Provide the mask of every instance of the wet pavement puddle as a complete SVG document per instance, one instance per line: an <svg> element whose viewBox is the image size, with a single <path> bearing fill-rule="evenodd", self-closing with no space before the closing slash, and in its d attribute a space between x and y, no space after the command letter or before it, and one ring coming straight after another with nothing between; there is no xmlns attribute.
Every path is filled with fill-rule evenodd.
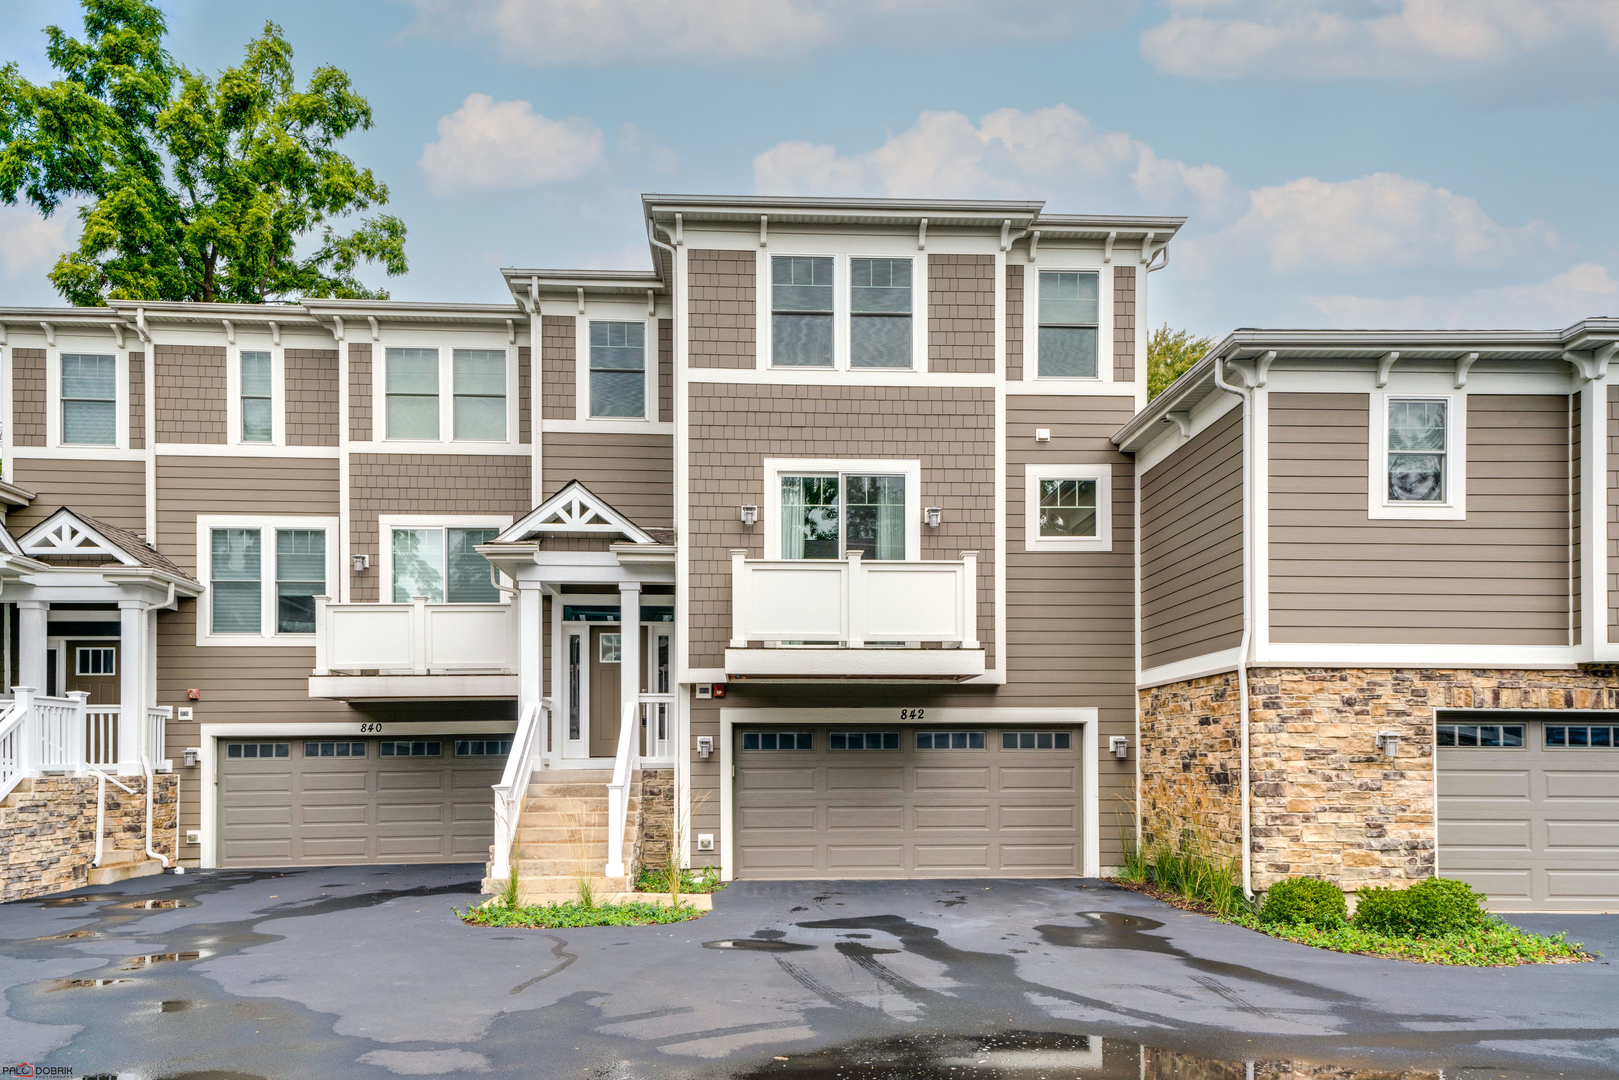
<svg viewBox="0 0 1619 1080"><path fill-rule="evenodd" d="M703 948L711 949L777 953L788 953L814 950L817 946L778 940L751 938L749 939L731 939L711 941L702 943Z"/></svg>
<svg viewBox="0 0 1619 1080"><path fill-rule="evenodd" d="M186 950L176 952L152 954L125 958L120 967L120 971L134 971L164 963L193 961L208 957L212 953L201 950Z"/></svg>
<svg viewBox="0 0 1619 1080"><path fill-rule="evenodd" d="M135 980L122 978L107 978L105 979L63 979L51 980L46 983L46 992L53 992L71 989L98 988L131 983Z"/></svg>

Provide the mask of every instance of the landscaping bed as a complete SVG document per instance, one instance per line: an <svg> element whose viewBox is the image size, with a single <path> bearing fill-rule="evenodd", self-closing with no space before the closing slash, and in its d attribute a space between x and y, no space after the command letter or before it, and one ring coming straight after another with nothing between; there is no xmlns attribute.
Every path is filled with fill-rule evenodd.
<svg viewBox="0 0 1619 1080"><path fill-rule="evenodd" d="M703 912L686 903L676 906L641 901L587 904L578 900L551 904L511 905L498 898L480 906L473 906L464 911L452 909L466 924L491 927L556 928L656 925L684 922L700 917Z"/></svg>
<svg viewBox="0 0 1619 1080"><path fill-rule="evenodd" d="M680 894L711 894L724 888L725 883L720 880L718 868L710 867L697 871L686 869L680 871ZM669 893L668 870L661 868L643 867L637 873L635 891L646 893Z"/></svg>

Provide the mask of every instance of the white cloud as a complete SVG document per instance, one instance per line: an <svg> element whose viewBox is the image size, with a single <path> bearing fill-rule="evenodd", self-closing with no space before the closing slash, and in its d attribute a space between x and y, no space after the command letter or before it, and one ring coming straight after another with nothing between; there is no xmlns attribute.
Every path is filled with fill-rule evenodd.
<svg viewBox="0 0 1619 1080"><path fill-rule="evenodd" d="M49 218L45 218L28 205L0 206L0 263L5 280L13 282L36 276L43 279L61 254L76 243L79 227L76 204L64 204Z"/></svg>
<svg viewBox="0 0 1619 1080"><path fill-rule="evenodd" d="M1324 80L1360 77L1424 81L1447 76L1472 76L1532 57L1564 65L1571 49L1599 49L1619 54L1619 4L1604 0L1169 0L1170 18L1140 35L1140 53L1161 72L1203 79L1218 79L1261 74Z"/></svg>
<svg viewBox="0 0 1619 1080"><path fill-rule="evenodd" d="M989 38L1025 40L1116 23L1129 12L1102 0L1074 3L1069 0L410 0L419 14L413 32L429 35L471 33L491 35L504 57L531 64L601 64L643 59L757 59L790 55L850 37L907 45L980 41Z"/></svg>
<svg viewBox="0 0 1619 1080"><path fill-rule="evenodd" d="M1406 328L1413 327L1481 329L1514 328L1559 328L1589 316L1619 313L1619 285L1605 266L1583 262L1547 280L1529 284L1484 288L1456 296L1411 296L1395 298L1376 298L1347 295L1307 297L1308 302L1334 325L1367 328Z"/></svg>
<svg viewBox="0 0 1619 1080"><path fill-rule="evenodd" d="M477 191L515 190L573 178L602 161L603 132L586 118L550 119L538 113L525 100L497 102L486 94L471 94L459 109L438 121L438 141L426 144L418 163L427 175L432 192L442 197Z"/></svg>

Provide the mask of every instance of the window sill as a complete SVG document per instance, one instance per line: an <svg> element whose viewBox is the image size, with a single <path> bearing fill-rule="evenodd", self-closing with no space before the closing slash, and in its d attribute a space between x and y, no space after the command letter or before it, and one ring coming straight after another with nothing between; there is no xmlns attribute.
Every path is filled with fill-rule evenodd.
<svg viewBox="0 0 1619 1080"><path fill-rule="evenodd" d="M312 632L301 634L254 635L250 634L217 634L199 635L195 644L205 647L291 647L314 648L316 635Z"/></svg>
<svg viewBox="0 0 1619 1080"><path fill-rule="evenodd" d="M1466 520L1466 504L1440 504L1380 503L1374 499L1369 502L1368 517L1373 520L1457 521Z"/></svg>

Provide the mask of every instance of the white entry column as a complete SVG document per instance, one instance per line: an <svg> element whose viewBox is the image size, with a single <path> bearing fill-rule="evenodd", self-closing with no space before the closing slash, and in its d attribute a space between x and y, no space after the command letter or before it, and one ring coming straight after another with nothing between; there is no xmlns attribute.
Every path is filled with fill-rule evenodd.
<svg viewBox="0 0 1619 1080"><path fill-rule="evenodd" d="M520 717L533 704L538 702L544 697L543 674L543 585L540 581L518 580L514 602L517 608L519 653L519 695L518 708Z"/></svg>
<svg viewBox="0 0 1619 1080"><path fill-rule="evenodd" d="M148 623L145 603L137 600L120 600L119 605L120 623L118 757L117 769L120 775L135 775L143 772L142 764L145 712L147 703L146 688L147 656L150 646L146 632Z"/></svg>
<svg viewBox="0 0 1619 1080"><path fill-rule="evenodd" d="M638 723L639 711L638 707L641 666L640 653L640 601L642 582L619 582L621 627L620 680L621 700L620 713L623 722ZM638 740L640 736L637 732L631 735Z"/></svg>
<svg viewBox="0 0 1619 1080"><path fill-rule="evenodd" d="M48 602L22 599L19 603L19 662L16 684L31 687L40 695L45 694L48 683L47 666Z"/></svg>

